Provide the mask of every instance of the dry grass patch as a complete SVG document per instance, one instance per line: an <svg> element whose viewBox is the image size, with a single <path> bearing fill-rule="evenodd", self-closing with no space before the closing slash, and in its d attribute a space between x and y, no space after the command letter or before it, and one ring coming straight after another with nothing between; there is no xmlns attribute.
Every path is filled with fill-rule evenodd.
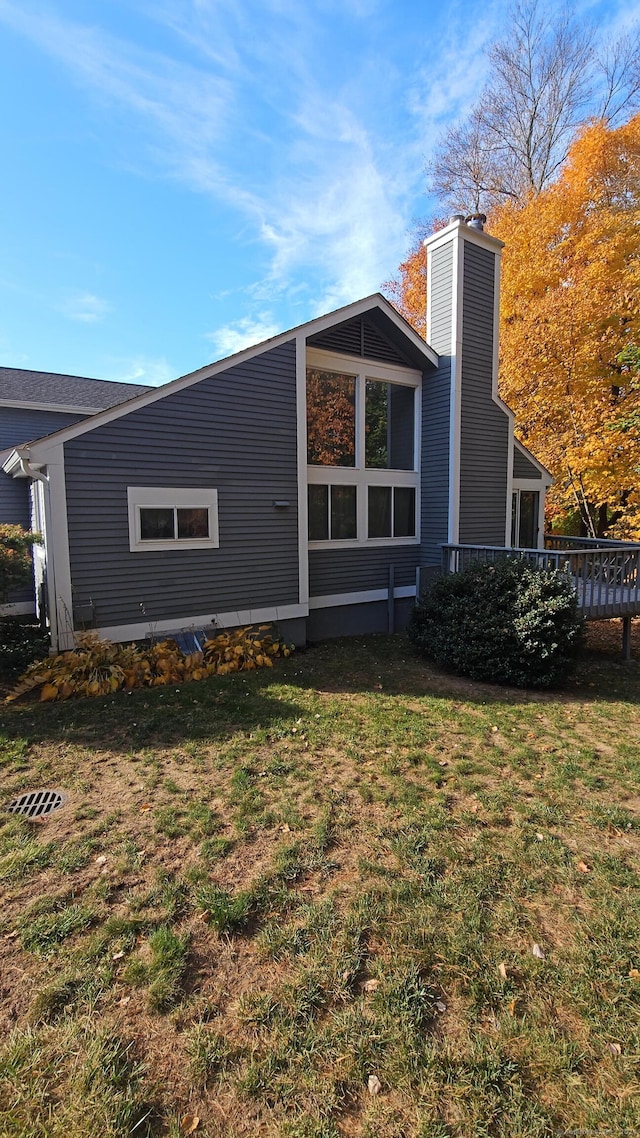
<svg viewBox="0 0 640 1138"><path fill-rule="evenodd" d="M198 1118L197 1135L380 1138L534 1138L579 1129L640 1131L637 1079L640 921L639 696L637 663L624 667L605 649L601 633L570 688L543 696L451 679L418 662L402 639L374 638L318 646L265 672L73 704L8 708L1 716L3 795L47 784L66 791L67 804L40 827L0 814L0 1024L5 1039L0 1064L0 1133L21 1138L181 1134L183 1118Z"/></svg>

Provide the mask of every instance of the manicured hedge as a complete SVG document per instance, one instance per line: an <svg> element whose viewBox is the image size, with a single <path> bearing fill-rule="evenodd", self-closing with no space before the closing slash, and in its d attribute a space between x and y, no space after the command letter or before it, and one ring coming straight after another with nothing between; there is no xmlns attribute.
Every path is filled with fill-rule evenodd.
<svg viewBox="0 0 640 1138"><path fill-rule="evenodd" d="M571 579L565 574L543 568L515 558L506 557L492 564L475 563L462 572L437 578L415 608L409 627L409 635L419 652L444 668L476 679L527 687L548 687L558 683L572 668L581 644L583 623L577 604Z"/></svg>

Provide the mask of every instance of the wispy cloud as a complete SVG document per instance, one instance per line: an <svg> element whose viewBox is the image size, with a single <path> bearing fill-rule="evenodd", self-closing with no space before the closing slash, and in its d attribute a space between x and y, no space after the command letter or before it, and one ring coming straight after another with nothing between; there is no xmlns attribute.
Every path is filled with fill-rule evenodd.
<svg viewBox="0 0 640 1138"><path fill-rule="evenodd" d="M106 360L101 371L101 377L107 379L121 382L136 383L155 387L160 386L176 378L176 372L165 358L161 357L155 358L142 355L137 355L130 358L112 358Z"/></svg>
<svg viewBox="0 0 640 1138"><path fill-rule="evenodd" d="M83 323L92 324L101 321L112 308L107 301L91 293L85 292L71 296L59 306L59 310L69 319Z"/></svg>
<svg viewBox="0 0 640 1138"><path fill-rule="evenodd" d="M0 0L0 19L33 40L102 103L125 107L143 130L146 144L135 156L194 189L223 201L242 219L245 239L255 243L260 270L255 292L270 298L295 291L306 318L327 306L339 305L376 290L403 257L416 197L424 183L424 157L443 121L475 96L483 77L479 50L490 35L495 12L504 10L504 0L496 0L461 39L459 19L468 17L469 7L452 15L449 40L430 52L428 67L422 64L424 53L416 51L414 72L404 73L377 48L369 53L366 40L369 23L388 9L376 0L324 0L316 5L299 4L299 0L239 0L235 5L221 5L215 0L139 0L138 5L164 34L153 41L164 45L154 51L121 39L103 28L75 23L35 0ZM351 54L336 28L346 20L360 51ZM244 334L242 326L230 326L226 345L239 343Z"/></svg>
<svg viewBox="0 0 640 1138"><path fill-rule="evenodd" d="M212 343L218 357L223 358L241 350L246 347L259 343L283 331L268 313L261 313L255 318L247 317L221 327L214 331L205 334L205 338Z"/></svg>

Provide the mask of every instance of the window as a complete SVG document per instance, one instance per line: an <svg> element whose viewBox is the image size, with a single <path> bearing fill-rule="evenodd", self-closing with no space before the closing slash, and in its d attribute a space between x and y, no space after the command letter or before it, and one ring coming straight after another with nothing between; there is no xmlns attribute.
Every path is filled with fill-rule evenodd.
<svg viewBox="0 0 640 1138"><path fill-rule="evenodd" d="M368 538L400 537L414 537L416 532L415 519L415 487L370 486L368 492Z"/></svg>
<svg viewBox="0 0 640 1138"><path fill-rule="evenodd" d="M357 536L356 485L328 485L309 485L309 541L336 540L354 540Z"/></svg>
<svg viewBox="0 0 640 1138"><path fill-rule="evenodd" d="M217 490L213 489L190 488L128 487L128 502L130 550L138 552L177 549L215 548L218 544Z"/></svg>
<svg viewBox="0 0 640 1138"><path fill-rule="evenodd" d="M384 382L367 378L365 382L365 464L367 468L414 470L414 417L415 389L401 384Z"/></svg>
<svg viewBox="0 0 640 1138"><path fill-rule="evenodd" d="M307 354L307 421L308 533L310 542L348 542L352 544L417 540L419 394L421 378L419 372L352 358L348 359L310 348Z"/></svg>
<svg viewBox="0 0 640 1138"><path fill-rule="evenodd" d="M310 465L352 467L356 466L356 376L310 368L307 371L307 460Z"/></svg>

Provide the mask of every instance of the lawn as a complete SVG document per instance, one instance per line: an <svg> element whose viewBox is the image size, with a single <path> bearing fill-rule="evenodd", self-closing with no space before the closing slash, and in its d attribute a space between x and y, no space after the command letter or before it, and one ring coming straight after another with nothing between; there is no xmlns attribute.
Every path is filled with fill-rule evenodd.
<svg viewBox="0 0 640 1138"><path fill-rule="evenodd" d="M267 669L168 688L58 704L27 703L0 707L2 802L27 789L53 787L66 793L65 806L40 825L0 812L0 1134L9 1138L93 1138L155 1135L410 1138L535 1138L561 1134L640 1135L640 692L638 658L627 666L607 651L607 631L595 629L577 675L560 693L528 693L446 677L416 658L404 638L378 637L321 644Z"/></svg>

